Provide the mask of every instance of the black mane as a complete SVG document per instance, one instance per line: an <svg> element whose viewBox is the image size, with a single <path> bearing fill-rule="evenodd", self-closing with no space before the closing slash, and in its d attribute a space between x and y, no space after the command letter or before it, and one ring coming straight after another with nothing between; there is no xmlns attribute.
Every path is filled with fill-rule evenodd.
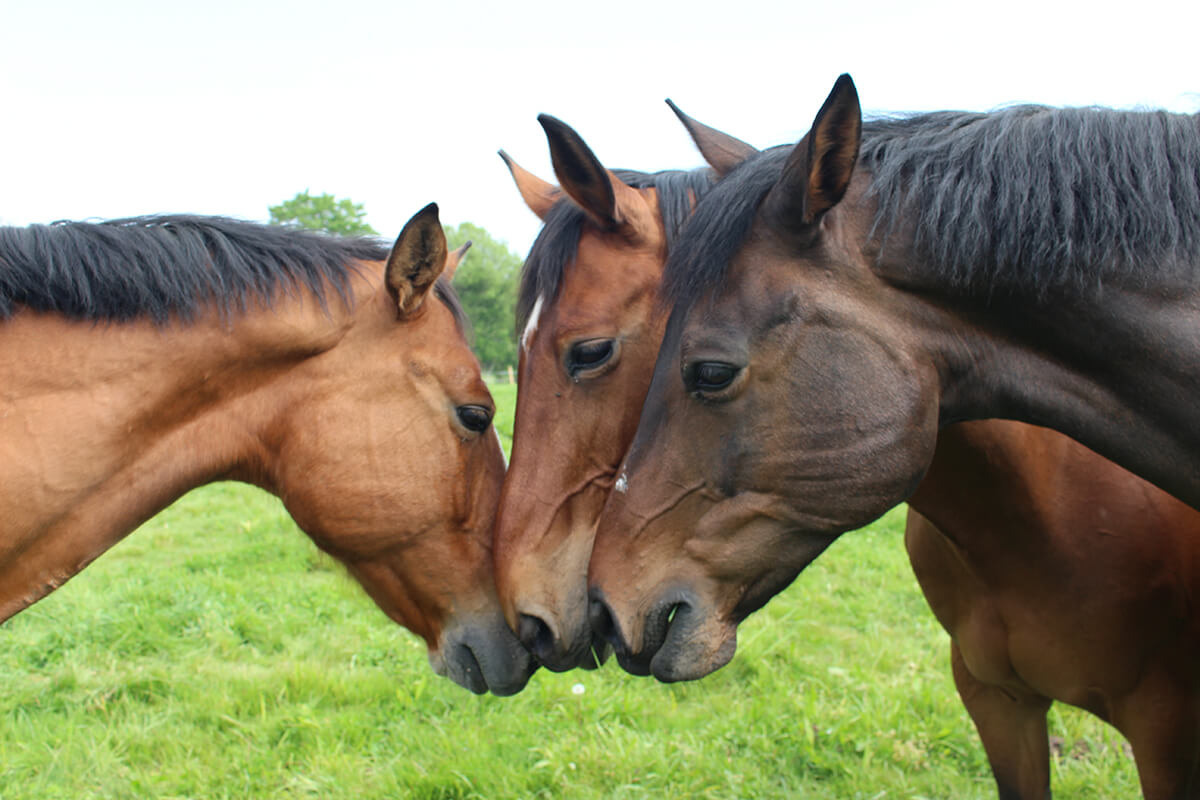
<svg viewBox="0 0 1200 800"><path fill-rule="evenodd" d="M538 298L543 297L545 302L552 302L557 296L565 269L575 259L578 243L588 219L586 212L565 196L551 208L522 268L516 313L516 328L518 335L525 326ZM693 204L710 189L714 179L710 169L701 168L692 171L674 170L646 173L627 170L612 170L622 181L636 188L655 188L669 248L692 212Z"/></svg>
<svg viewBox="0 0 1200 800"><path fill-rule="evenodd" d="M21 228L0 227L0 319L8 318L18 306L93 321L125 321L147 317L161 324L174 317L188 321L203 307L217 306L225 313L244 311L252 300L268 305L280 294L306 288L324 303L326 287L332 285L343 297L355 262L386 260L390 249L377 239L338 237L286 227L264 225L225 218L165 215L94 222L65 222Z"/></svg>
<svg viewBox="0 0 1200 800"><path fill-rule="evenodd" d="M950 288L978 291L1019 290L1043 297L1048 289L1110 283L1133 287L1171 278L1189 280L1200 261L1200 115L1023 106L990 113L941 112L865 122L858 166L872 173L872 194L878 203L873 232L884 245L902 220L915 231L915 249L923 268ZM762 200L779 175L791 146L764 152L736 168L697 206L692 235L685 236L670 256L665 276L666 302L688 307L706 290L723 282L727 266L740 248Z"/></svg>

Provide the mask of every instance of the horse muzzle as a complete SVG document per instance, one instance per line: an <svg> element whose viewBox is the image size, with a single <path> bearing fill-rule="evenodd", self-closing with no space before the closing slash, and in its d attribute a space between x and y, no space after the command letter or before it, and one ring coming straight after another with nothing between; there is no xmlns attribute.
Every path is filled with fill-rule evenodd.
<svg viewBox="0 0 1200 800"><path fill-rule="evenodd" d="M467 620L455 623L442 634L437 651L430 651L430 663L435 673L446 677L475 694L491 693L498 696L510 696L522 690L538 665L517 639L500 615L496 614L494 618Z"/></svg>
<svg viewBox="0 0 1200 800"><path fill-rule="evenodd" d="M571 636L559 636L545 618L550 616L520 613L517 634L520 641L541 665L555 672L562 672L577 668L588 670L594 670L603 664L611 652L606 643L601 642L598 648L587 624L576 626Z"/></svg>
<svg viewBox="0 0 1200 800"><path fill-rule="evenodd" d="M654 604L641 622L640 642L631 642L623 631L634 628L623 626L600 589L593 587L590 592L590 619L595 636L609 644L622 668L633 675L652 675L663 683L698 679L727 664L736 651L736 624L719 620L717 615L707 611L694 593L687 589L670 591Z"/></svg>

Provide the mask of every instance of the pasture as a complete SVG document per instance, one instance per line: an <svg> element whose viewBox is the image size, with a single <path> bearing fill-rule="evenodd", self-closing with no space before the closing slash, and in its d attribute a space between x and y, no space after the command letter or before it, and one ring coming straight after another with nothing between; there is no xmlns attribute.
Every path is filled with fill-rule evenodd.
<svg viewBox="0 0 1200 800"><path fill-rule="evenodd" d="M512 698L476 697L431 673L422 641L387 620L345 573L296 529L275 498L240 484L218 484L194 491L134 534L57 592L0 626L0 798L375 798L993 798L995 791L986 761L950 680L946 640L919 594L903 551L901 508L838 542L792 586L741 626L739 651L731 664L698 683L668 685L626 675L612 662L598 672L536 673L525 692ZM1051 714L1052 732L1062 744L1054 760L1055 797L1138 797L1137 778L1119 735L1082 713L1060 706ZM494 386L501 434L510 434L514 386Z"/></svg>

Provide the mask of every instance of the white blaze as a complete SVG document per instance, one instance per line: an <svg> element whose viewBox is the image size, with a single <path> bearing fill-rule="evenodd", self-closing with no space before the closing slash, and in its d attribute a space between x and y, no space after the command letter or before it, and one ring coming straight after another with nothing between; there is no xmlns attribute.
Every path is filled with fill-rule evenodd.
<svg viewBox="0 0 1200 800"><path fill-rule="evenodd" d="M536 333L543 304L543 297L539 296L536 301L528 320L526 327L521 338L521 345L523 350L528 351L530 341Z"/></svg>

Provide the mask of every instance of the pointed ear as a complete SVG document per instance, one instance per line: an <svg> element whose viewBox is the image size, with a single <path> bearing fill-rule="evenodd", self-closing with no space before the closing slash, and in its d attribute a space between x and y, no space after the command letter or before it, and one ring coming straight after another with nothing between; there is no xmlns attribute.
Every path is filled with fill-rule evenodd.
<svg viewBox="0 0 1200 800"><path fill-rule="evenodd" d="M546 133L556 176L562 189L602 230L615 230L635 239L648 234L656 225L655 214L639 191L625 183L609 170L605 168L580 136L569 126L550 115L542 114L538 118Z"/></svg>
<svg viewBox="0 0 1200 800"><path fill-rule="evenodd" d="M387 288L402 317L410 315L419 309L446 266L448 255L445 235L438 216L438 207L436 203L430 203L407 222L396 241L388 258L385 276Z"/></svg>
<svg viewBox="0 0 1200 800"><path fill-rule="evenodd" d="M525 203L538 218L544 221L551 208L562 195L558 188L527 171L510 158L504 150L500 150L499 154L507 167Z"/></svg>
<svg viewBox="0 0 1200 800"><path fill-rule="evenodd" d="M667 98L666 102L682 123L705 160L719 177L723 177L744 160L758 153L757 149L743 141L701 123L681 111L671 100Z"/></svg>
<svg viewBox="0 0 1200 800"><path fill-rule="evenodd" d="M546 134L550 148L553 167L562 189L603 228L615 227L618 221L614 188L606 170L580 136L570 127L556 118L542 113L538 119Z"/></svg>
<svg viewBox="0 0 1200 800"><path fill-rule="evenodd" d="M448 254L445 267L443 274L446 280L452 280L458 267L473 243L470 239L458 248Z"/></svg>
<svg viewBox="0 0 1200 800"><path fill-rule="evenodd" d="M789 157L780 178L770 193L774 211L789 224L811 225L842 199L850 182L858 155L861 138L861 110L856 89L849 75L843 74L836 82L830 94L816 116L808 135L798 143Z"/></svg>

